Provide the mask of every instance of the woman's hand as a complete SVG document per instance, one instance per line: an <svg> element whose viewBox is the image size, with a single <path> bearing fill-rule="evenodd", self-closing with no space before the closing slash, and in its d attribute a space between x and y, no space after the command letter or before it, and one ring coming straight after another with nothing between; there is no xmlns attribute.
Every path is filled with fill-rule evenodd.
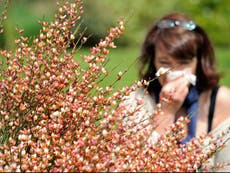
<svg viewBox="0 0 230 173"><path fill-rule="evenodd" d="M161 78L162 83L162 87L160 95L161 111L164 113L157 117L157 126L155 130L160 134L164 134L165 133L165 129L171 125L175 120L177 112L179 111L189 91L189 84L184 74L183 74L172 80L168 81L166 80L166 76L161 76L164 78Z"/></svg>
<svg viewBox="0 0 230 173"><path fill-rule="evenodd" d="M164 115L169 115L173 116L174 119L175 117L175 116L178 111L181 107L189 91L189 86L187 81L185 77L186 76L182 74L182 75L170 81L167 81L163 84L160 95L160 102L162 105L162 110L164 113Z"/></svg>

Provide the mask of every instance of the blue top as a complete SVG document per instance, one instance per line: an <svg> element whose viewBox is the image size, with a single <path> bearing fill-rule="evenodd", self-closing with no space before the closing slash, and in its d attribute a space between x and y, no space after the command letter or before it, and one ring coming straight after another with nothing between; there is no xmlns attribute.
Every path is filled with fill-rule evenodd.
<svg viewBox="0 0 230 173"><path fill-rule="evenodd" d="M187 136L183 141L182 139L181 143L184 144L189 141L194 137L196 136L197 121L198 111L198 104L199 94L197 90L194 86L190 86L188 95L187 96L183 104L184 107L187 108L187 114L190 118L190 121L188 125L188 132Z"/></svg>

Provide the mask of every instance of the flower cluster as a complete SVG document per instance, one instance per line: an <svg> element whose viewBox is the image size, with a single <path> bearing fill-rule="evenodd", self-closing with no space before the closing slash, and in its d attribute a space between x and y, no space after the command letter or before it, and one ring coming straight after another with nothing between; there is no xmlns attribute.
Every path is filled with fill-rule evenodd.
<svg viewBox="0 0 230 173"><path fill-rule="evenodd" d="M84 43L87 39L80 34L77 40L77 33L83 9L81 0L76 0L72 2L57 3L58 11L53 22L39 22L42 26L39 36L34 39L30 45L28 38L23 36L23 30L18 30L19 38L14 42L17 46L16 51L1 50L2 62L5 66L1 68L0 85L0 171L8 172L29 171L33 172L48 171L57 172L66 171L142 171L195 171L220 147L215 143L210 142L209 148L203 151L203 138L198 138L193 140L185 146L177 143L184 136L183 126L187 123L187 119L181 119L169 128L166 134L158 138L154 145L147 142L149 137L154 129L155 123L151 121L143 124L139 122L135 124L127 125L124 121L127 117L131 117L136 114L143 105L143 101L139 100L136 108L133 111L119 103L142 84L138 82L132 86L125 87L114 92L113 84L102 88L99 83L110 74L105 67L110 48L116 48L113 41L120 37L125 30L123 21L119 21L116 27L110 29L107 36L91 49L89 55L83 56L84 62L74 59L79 46L75 41ZM154 116L160 114L160 110L155 111L149 118L154 121ZM118 72L117 81L122 80L122 72ZM132 130L139 123L140 129Z"/></svg>

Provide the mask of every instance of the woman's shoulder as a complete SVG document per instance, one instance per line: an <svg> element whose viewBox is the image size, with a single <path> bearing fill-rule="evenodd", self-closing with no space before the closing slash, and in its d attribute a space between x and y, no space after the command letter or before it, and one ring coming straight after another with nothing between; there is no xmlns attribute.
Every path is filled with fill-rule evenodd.
<svg viewBox="0 0 230 173"><path fill-rule="evenodd" d="M216 127L224 121L229 118L230 118L230 107L229 109L230 101L230 88L229 88L225 86L220 86L218 92L217 91L216 102L215 111L214 122L213 127Z"/></svg>
<svg viewBox="0 0 230 173"><path fill-rule="evenodd" d="M230 88L226 86L220 86L219 89L217 97L217 99L220 103L221 102L229 101L230 103Z"/></svg>
<svg viewBox="0 0 230 173"><path fill-rule="evenodd" d="M151 109L153 109L155 104L155 101L154 100L144 88L140 87L141 88L138 88L134 91L129 94L129 95L124 97L124 101L121 103L128 105L126 104L130 105L137 106L138 104L143 105L148 108Z"/></svg>
<svg viewBox="0 0 230 173"><path fill-rule="evenodd" d="M150 136L148 139L148 143L152 145L156 142L159 136L157 132L152 129L154 129L152 121L152 117L154 112L155 104L154 98L149 94L145 88L141 87L136 90L132 92L127 96L125 96L123 101L121 104L126 111L129 115L124 118L123 122L126 126L127 127L132 127L133 132L137 132L140 133L145 132L142 130L136 130L139 129L144 129L152 134Z"/></svg>
<svg viewBox="0 0 230 173"><path fill-rule="evenodd" d="M220 113L223 111L227 113L228 111L230 117L230 111L229 107L230 103L230 88L229 88L225 86L220 86L217 94L216 101L217 111L218 109Z"/></svg>
<svg viewBox="0 0 230 173"><path fill-rule="evenodd" d="M228 164L230 160L230 154L229 156L230 150L230 128L229 130L230 124L230 117L220 124L214 129L210 132L212 137L213 138L209 138L207 135L207 140L206 142L210 141L215 142L218 146L222 146L222 143L224 143L223 147L217 152L215 152L213 156L210 160L212 162L208 163L210 164L215 167L216 167L217 164L226 164L223 168L219 168L214 171L219 172L229 172L230 170L230 165L228 165Z"/></svg>
<svg viewBox="0 0 230 173"><path fill-rule="evenodd" d="M218 163L228 163L230 160L230 154L229 156L230 148L230 139L229 141L230 135L230 109L229 107L230 103L230 89L226 86L220 86L217 93L215 103L216 101L215 108L215 113L214 117L213 126L211 133L214 137L214 139L215 139L221 136L221 140L222 142L226 142L225 147L215 154L213 158L214 160L213 164L215 165ZM218 172L223 172L230 171L230 165L229 165L219 169L215 170ZM211 90L210 92L210 97L211 95Z"/></svg>

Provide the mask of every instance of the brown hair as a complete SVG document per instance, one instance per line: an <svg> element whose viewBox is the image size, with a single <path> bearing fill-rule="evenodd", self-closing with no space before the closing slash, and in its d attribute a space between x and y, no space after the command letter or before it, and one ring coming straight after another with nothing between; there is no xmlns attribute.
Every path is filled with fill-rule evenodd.
<svg viewBox="0 0 230 173"><path fill-rule="evenodd" d="M219 80L220 76L216 70L215 56L213 47L206 33L197 23L195 29L191 30L178 26L165 28L161 28L154 24L147 34L142 47L142 51L140 56L140 60L139 73L141 79L149 80L155 77L156 69L154 65L155 53L156 45L161 44L166 48L168 54L173 57L177 58L178 60L191 59L197 56L197 67L196 71L197 79L196 88L201 92L205 90L211 89L218 85ZM158 21L167 20L185 22L192 21L189 17L183 14L179 13L173 13L165 16ZM154 85L158 80L152 83L149 87L154 87ZM147 70L144 69L147 67Z"/></svg>

